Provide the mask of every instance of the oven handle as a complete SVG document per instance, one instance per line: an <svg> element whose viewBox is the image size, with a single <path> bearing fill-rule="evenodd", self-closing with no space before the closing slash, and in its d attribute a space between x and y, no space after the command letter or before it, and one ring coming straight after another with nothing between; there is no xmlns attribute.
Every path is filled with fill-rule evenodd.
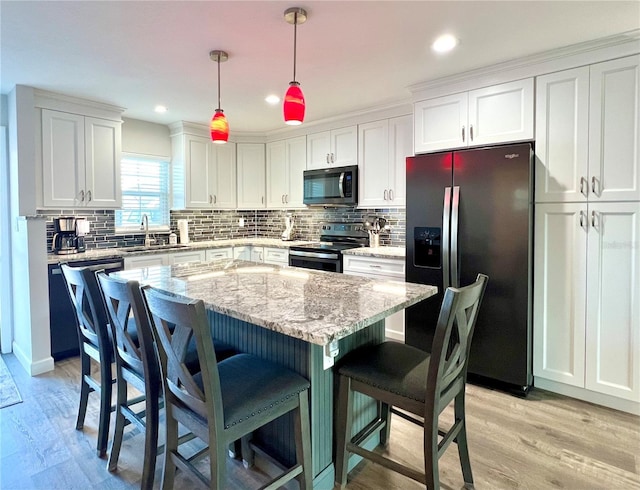
<svg viewBox="0 0 640 490"><path fill-rule="evenodd" d="M305 257L324 259L329 259L334 260L338 259L338 254L334 253L327 253L309 252L290 250L289 253L290 256Z"/></svg>
<svg viewBox="0 0 640 490"><path fill-rule="evenodd" d="M339 181L339 187L340 197L343 198L345 197L343 185L344 185L344 182L345 172L343 172L340 174Z"/></svg>

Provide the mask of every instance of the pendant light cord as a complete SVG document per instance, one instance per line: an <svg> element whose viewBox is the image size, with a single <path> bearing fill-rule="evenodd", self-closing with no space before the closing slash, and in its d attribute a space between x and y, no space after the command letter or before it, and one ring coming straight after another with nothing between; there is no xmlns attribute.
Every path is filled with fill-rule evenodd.
<svg viewBox="0 0 640 490"><path fill-rule="evenodd" d="M220 95L220 61L221 53L220 55L219 53L217 62L218 68L218 106L217 110L221 110Z"/></svg>
<svg viewBox="0 0 640 490"><path fill-rule="evenodd" d="M299 13L295 12L294 17L294 54L293 75L293 80L295 83L296 79L296 54L297 48L296 50L297 44L297 18L298 14Z"/></svg>

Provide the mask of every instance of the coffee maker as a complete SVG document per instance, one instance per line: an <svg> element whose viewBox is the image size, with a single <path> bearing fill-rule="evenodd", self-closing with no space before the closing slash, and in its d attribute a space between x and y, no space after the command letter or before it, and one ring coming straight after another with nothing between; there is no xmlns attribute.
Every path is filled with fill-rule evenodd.
<svg viewBox="0 0 640 490"><path fill-rule="evenodd" d="M62 255L79 253L86 251L84 235L87 233L88 224L84 218L66 217L58 217L53 219L54 223L55 232L53 236L51 250L57 254Z"/></svg>

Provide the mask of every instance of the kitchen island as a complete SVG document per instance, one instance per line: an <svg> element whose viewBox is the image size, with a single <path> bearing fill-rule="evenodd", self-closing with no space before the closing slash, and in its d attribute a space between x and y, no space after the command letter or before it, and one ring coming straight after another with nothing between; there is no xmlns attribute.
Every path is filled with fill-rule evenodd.
<svg viewBox="0 0 640 490"><path fill-rule="evenodd" d="M384 340L384 318L394 313L436 294L436 288L431 286L373 279L297 268L272 266L240 261L222 260L213 262L151 267L118 272L114 276L139 281L180 297L203 300L207 308L214 337L239 349L279 363L302 374L311 382L310 396L312 455L314 488L333 489L334 472L332 454L333 448L333 362L346 353L359 346ZM296 459L290 417L285 416L254 435L261 446L288 465ZM356 431L364 426L375 414L375 408L369 399L362 397L355 402L359 422Z"/></svg>

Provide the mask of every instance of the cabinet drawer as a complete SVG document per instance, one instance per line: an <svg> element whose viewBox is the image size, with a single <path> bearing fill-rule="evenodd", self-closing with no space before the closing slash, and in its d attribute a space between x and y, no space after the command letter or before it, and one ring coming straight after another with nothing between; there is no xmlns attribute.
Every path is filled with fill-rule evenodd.
<svg viewBox="0 0 640 490"><path fill-rule="evenodd" d="M268 248L264 247L264 262L266 263L280 265L288 265L288 250L284 249L272 248Z"/></svg>
<svg viewBox="0 0 640 490"><path fill-rule="evenodd" d="M206 261L221 259L233 259L233 247L227 247L225 248L221 248L206 250L205 259Z"/></svg>
<svg viewBox="0 0 640 490"><path fill-rule="evenodd" d="M357 256L345 256L344 259L343 269L345 273L353 272L356 273L366 273L378 275L390 276L394 278L404 280L405 276L405 264L404 260L386 259Z"/></svg>
<svg viewBox="0 0 640 490"><path fill-rule="evenodd" d="M197 262L205 260L205 251L199 250L201 251L194 251L175 253L169 255L169 261L172 265L185 263L190 262Z"/></svg>

